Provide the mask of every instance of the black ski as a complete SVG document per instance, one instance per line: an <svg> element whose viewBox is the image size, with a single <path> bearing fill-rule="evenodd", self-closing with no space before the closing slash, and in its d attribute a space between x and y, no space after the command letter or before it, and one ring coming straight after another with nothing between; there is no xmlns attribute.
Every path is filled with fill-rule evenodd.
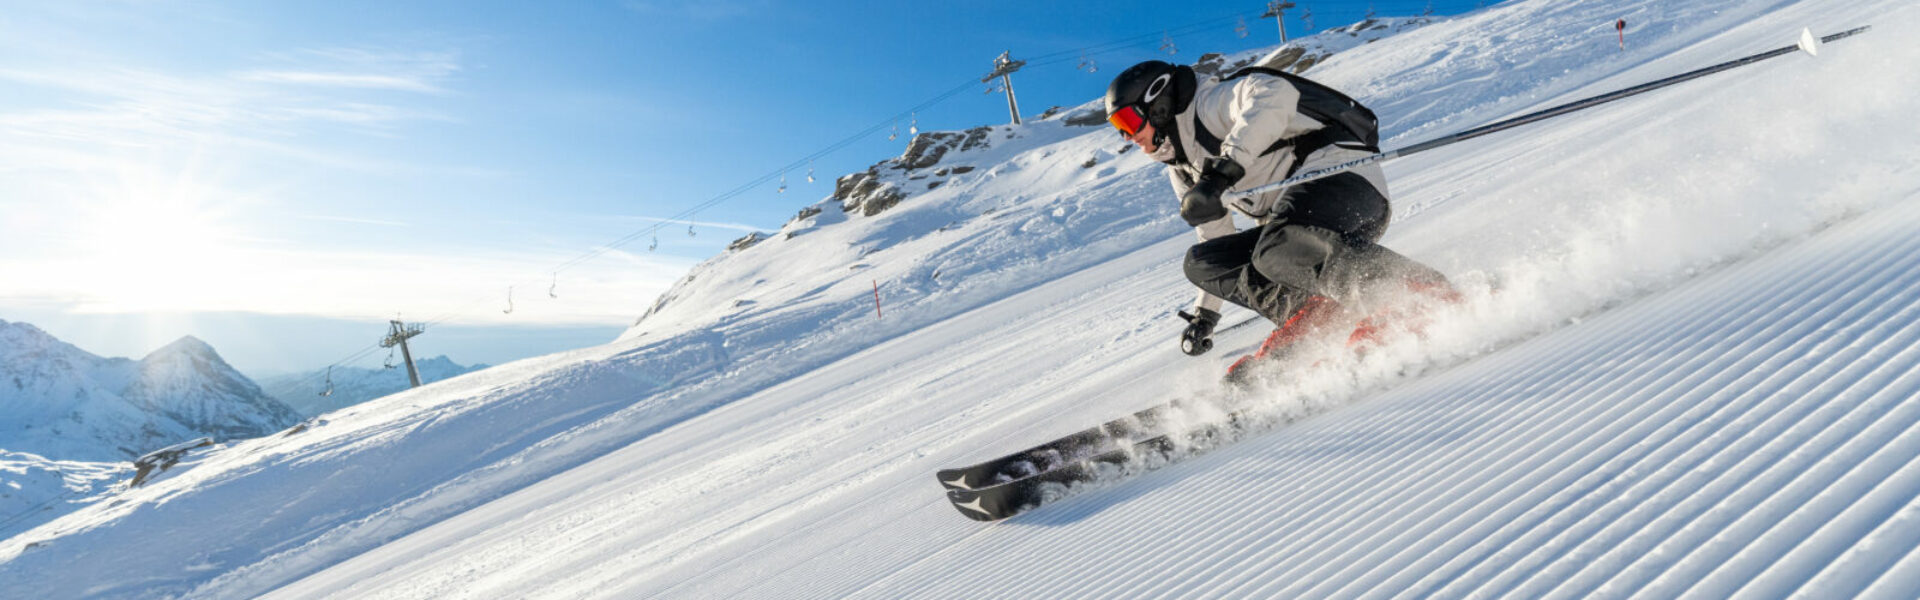
<svg viewBox="0 0 1920 600"><path fill-rule="evenodd" d="M950 488L947 493L950 500L963 515L978 521L995 521L1019 514L1078 491L1078 485L1104 478L1118 480L1194 455L1203 453L1238 438L1254 425L1240 412L1229 413L1223 422L1206 425L1179 435L1187 442L1176 447L1173 433L1163 433L1127 444L1120 441L1130 434L1138 435L1149 426L1158 427L1158 420L1167 409L1178 406L1177 402L1149 409L1026 451L969 468L984 468L1029 454L1037 456L1045 454L1043 449L1074 445L1069 439L1106 427L1115 427L1114 434L1077 446L1078 458L1068 459L1054 455L1021 463L1019 468L999 471L990 484L967 488Z"/></svg>
<svg viewBox="0 0 1920 600"><path fill-rule="evenodd" d="M965 490L982 488L1054 470L1089 457L1120 449L1123 442L1157 428L1160 419L1168 410L1179 405L1175 402L1148 408L1031 448L970 466L939 470L935 475L942 485L951 490Z"/></svg>
<svg viewBox="0 0 1920 600"><path fill-rule="evenodd" d="M990 486L974 489L952 489L947 492L949 499L964 516L977 521L995 521L1007 518L1071 495L1079 485L1097 480L1106 474L1133 474L1166 463L1176 449L1169 436L1161 435L1066 463L1039 473Z"/></svg>

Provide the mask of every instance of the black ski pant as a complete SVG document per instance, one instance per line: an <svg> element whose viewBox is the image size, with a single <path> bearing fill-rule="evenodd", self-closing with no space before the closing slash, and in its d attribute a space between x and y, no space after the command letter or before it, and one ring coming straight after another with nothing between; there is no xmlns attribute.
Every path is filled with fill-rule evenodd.
<svg viewBox="0 0 1920 600"><path fill-rule="evenodd" d="M1359 174L1345 173L1289 187L1277 202L1272 217L1258 227L1195 244L1189 251L1184 266L1189 281L1206 292L1252 310L1277 324L1283 323L1314 294L1345 304L1352 303L1374 283L1395 279L1413 279L1444 283L1445 279L1436 271L1375 243L1384 233L1391 216L1388 199Z"/></svg>

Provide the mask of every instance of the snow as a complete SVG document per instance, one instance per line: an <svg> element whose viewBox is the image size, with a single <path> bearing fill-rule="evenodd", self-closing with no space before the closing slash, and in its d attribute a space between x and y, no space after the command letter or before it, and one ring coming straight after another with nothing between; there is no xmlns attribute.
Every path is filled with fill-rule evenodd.
<svg viewBox="0 0 1920 600"><path fill-rule="evenodd" d="M18 533L108 496L113 487L131 476L132 464L128 462L93 462L49 459L32 453L0 450L0 534Z"/></svg>
<svg viewBox="0 0 1920 600"><path fill-rule="evenodd" d="M1398 220L1385 243L1453 275L1470 296L1427 332L1323 369L1305 368L1244 398L1271 427L1218 450L992 525L961 518L931 476L936 469L994 457L1174 397L1215 398L1210 381L1265 334L1245 311L1230 310L1216 352L1195 360L1178 352L1176 311L1192 299L1177 262L1192 237L1177 221L1162 172L1107 131L1050 120L992 130L993 147L943 157L969 174L886 172L889 181L919 185L902 203L875 217L826 211L702 265L623 337L604 346L511 363L337 411L306 428L218 448L158 481L0 542L0 584L24 597L385 598L876 597L1914 597L1920 594L1920 461L1920 350L1920 171L1912 140L1920 139L1919 8L1893 0L1555 2L1514 1L1345 50L1308 73L1352 91L1382 114L1389 147L1792 43L1803 26L1823 34L1871 22L1875 31L1825 48L1817 59L1799 54L1390 164ZM1623 14L1634 26L1623 54L1609 25Z"/></svg>

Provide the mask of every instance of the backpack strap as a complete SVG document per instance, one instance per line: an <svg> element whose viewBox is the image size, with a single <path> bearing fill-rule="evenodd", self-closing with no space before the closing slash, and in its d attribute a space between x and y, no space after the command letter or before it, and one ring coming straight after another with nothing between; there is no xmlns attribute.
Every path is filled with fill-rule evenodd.
<svg viewBox="0 0 1920 600"><path fill-rule="evenodd" d="M1301 92L1296 110L1326 125L1321 130L1300 136L1303 140L1316 133L1327 132L1333 139L1324 143L1317 143L1307 154L1337 142L1352 142L1352 147L1378 153L1378 118L1370 109L1343 93L1307 78L1280 70L1264 67L1248 67L1219 80L1225 82L1253 74L1262 74L1284 79Z"/></svg>
<svg viewBox="0 0 1920 600"><path fill-rule="evenodd" d="M1310 155L1324 148L1331 146L1340 141L1339 135L1333 133L1334 125L1330 124L1320 129L1279 142L1284 143L1290 142L1293 149L1294 160L1283 179L1291 177L1297 173Z"/></svg>
<svg viewBox="0 0 1920 600"><path fill-rule="evenodd" d="M1205 127L1197 114L1193 117L1194 140L1211 155L1220 156L1222 140Z"/></svg>

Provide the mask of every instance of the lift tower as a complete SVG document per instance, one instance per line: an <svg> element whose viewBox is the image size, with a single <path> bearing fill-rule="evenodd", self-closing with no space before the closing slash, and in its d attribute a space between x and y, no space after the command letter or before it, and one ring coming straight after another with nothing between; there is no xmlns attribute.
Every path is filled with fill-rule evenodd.
<svg viewBox="0 0 1920 600"><path fill-rule="evenodd" d="M1274 0L1269 2L1268 7L1268 11L1260 18L1274 18L1278 24L1281 40L1283 44L1288 42L1288 38L1284 24L1284 13L1286 9L1294 8L1296 6L1293 2L1281 0Z"/></svg>
<svg viewBox="0 0 1920 600"><path fill-rule="evenodd" d="M1016 125L1021 124L1021 120L1011 81L1010 75L1025 65L1025 61L1011 60L1009 51L1003 53L993 61L996 69L981 79L982 83L989 82L996 77L1000 77L1007 96L1012 123Z"/></svg>
<svg viewBox="0 0 1920 600"><path fill-rule="evenodd" d="M398 344L405 363L412 387L416 388L422 385L420 377L412 357L406 340L425 332L419 325L409 326L398 320L390 320L390 334L380 342L381 347L391 348Z"/></svg>

